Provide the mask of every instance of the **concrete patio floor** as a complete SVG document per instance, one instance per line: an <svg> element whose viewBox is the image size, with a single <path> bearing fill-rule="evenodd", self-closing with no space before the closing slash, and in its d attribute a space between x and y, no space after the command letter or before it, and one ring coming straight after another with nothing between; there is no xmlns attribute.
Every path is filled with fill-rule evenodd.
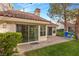
<svg viewBox="0 0 79 59"><path fill-rule="evenodd" d="M70 41L64 38L65 37L51 36L53 37L49 37L48 40L34 44L33 43L29 44L26 44L18 45L17 49L18 48L19 53L21 53L21 54L27 51L29 51L41 48L51 45L52 45L64 42L68 41Z"/></svg>

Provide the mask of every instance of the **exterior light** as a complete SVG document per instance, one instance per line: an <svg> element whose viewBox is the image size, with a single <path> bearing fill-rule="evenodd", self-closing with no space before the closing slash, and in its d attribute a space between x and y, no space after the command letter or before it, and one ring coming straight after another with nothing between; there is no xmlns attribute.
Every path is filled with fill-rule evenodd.
<svg viewBox="0 0 79 59"><path fill-rule="evenodd" d="M7 27L7 23L3 23L3 28L6 28Z"/></svg>

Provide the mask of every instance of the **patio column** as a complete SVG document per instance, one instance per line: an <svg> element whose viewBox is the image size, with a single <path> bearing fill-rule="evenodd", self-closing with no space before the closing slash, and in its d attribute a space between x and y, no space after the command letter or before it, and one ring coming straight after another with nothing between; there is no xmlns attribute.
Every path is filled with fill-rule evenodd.
<svg viewBox="0 0 79 59"><path fill-rule="evenodd" d="M38 25L38 40L40 40L40 25Z"/></svg>
<svg viewBox="0 0 79 59"><path fill-rule="evenodd" d="M54 35L53 30L54 32L54 28L52 26L52 37Z"/></svg>
<svg viewBox="0 0 79 59"><path fill-rule="evenodd" d="M46 24L46 38L48 34L48 26Z"/></svg>

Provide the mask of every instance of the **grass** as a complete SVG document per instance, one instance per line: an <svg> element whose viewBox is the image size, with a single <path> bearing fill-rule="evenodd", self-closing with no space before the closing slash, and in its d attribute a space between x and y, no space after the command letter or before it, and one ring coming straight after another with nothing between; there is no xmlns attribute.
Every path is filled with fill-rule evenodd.
<svg viewBox="0 0 79 59"><path fill-rule="evenodd" d="M27 52L23 53L28 56L79 56L79 40L78 42L74 40L70 41L58 44L54 45L53 45L39 49Z"/></svg>

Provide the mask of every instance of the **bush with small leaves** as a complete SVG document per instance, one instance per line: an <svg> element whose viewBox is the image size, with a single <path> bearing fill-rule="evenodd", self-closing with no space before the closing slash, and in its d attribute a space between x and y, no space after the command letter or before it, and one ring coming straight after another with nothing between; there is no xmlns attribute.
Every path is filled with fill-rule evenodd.
<svg viewBox="0 0 79 59"><path fill-rule="evenodd" d="M18 42L19 44L22 40L22 34L17 32L9 32L5 33L0 33L0 55L8 56L13 54L14 53L13 49L17 46Z"/></svg>

